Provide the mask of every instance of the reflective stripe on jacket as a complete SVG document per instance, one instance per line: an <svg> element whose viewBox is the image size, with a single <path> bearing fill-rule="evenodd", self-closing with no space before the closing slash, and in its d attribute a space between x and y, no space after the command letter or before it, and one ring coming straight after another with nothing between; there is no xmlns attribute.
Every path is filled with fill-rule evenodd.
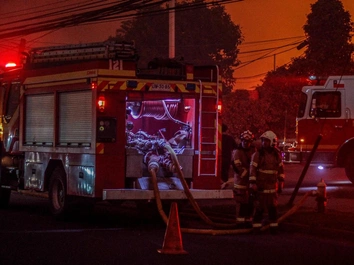
<svg viewBox="0 0 354 265"><path fill-rule="evenodd" d="M251 158L253 154L255 151L255 147L251 146L249 149L245 149L241 147L235 150L233 160L233 165L235 173L235 185L247 186L248 188L249 178L249 170Z"/></svg>
<svg viewBox="0 0 354 265"><path fill-rule="evenodd" d="M268 191L277 190L277 181L284 181L285 176L284 173L284 169L282 161L281 156L277 149L275 149L270 152L263 150L258 151L253 155L251 160L249 182L257 184L258 191L262 192L267 190Z"/></svg>

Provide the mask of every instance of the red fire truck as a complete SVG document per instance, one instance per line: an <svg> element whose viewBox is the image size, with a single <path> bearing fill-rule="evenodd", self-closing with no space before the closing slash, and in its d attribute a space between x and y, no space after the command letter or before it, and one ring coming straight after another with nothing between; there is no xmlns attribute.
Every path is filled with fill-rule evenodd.
<svg viewBox="0 0 354 265"><path fill-rule="evenodd" d="M336 166L345 168L346 176L354 183L354 120L352 116L354 113L354 76L330 76L323 85L309 86L302 87L302 97L297 118L296 132L297 136L297 146L290 151L285 153L285 160L289 162L295 162L306 161L317 139L319 144L316 151L313 156L311 163L326 166Z"/></svg>
<svg viewBox="0 0 354 265"><path fill-rule="evenodd" d="M53 215L64 215L75 198L114 201L155 199L149 166L154 165L161 199L186 199L186 193L177 172L183 172L183 177L195 199L232 198L231 190L220 190L221 121L218 109L221 88L218 66L195 66L169 59L155 59L144 69L137 69L137 54L133 43L106 42L38 48L34 48L27 53L22 67L4 70L0 77L2 147L0 205L8 205L11 190L29 190L48 194ZM172 158L177 156L177 162Z"/></svg>

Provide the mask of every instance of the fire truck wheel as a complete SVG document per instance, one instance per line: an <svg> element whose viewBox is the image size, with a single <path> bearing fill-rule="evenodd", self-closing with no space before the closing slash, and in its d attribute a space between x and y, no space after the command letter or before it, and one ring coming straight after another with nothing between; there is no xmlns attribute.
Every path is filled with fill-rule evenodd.
<svg viewBox="0 0 354 265"><path fill-rule="evenodd" d="M53 173L50 181L49 188L49 196L51 213L55 216L58 217L63 217L68 212L69 204L68 197L66 193L66 184L65 175L62 169L58 168L56 168Z"/></svg>
<svg viewBox="0 0 354 265"><path fill-rule="evenodd" d="M345 167L345 171L346 175L350 181L354 184L354 152L353 152L348 156L347 161Z"/></svg>
<svg viewBox="0 0 354 265"><path fill-rule="evenodd" d="M11 194L11 190L9 189L0 188L0 208L4 208L8 206Z"/></svg>

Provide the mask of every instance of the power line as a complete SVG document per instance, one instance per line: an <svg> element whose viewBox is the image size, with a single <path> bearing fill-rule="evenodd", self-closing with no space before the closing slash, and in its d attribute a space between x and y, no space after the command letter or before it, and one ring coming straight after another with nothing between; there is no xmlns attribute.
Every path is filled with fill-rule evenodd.
<svg viewBox="0 0 354 265"><path fill-rule="evenodd" d="M75 13L100 7L103 8L103 7L112 6L112 1L106 0L90 0L88 4L88 1L84 1L80 2L75 1L70 4L63 5L59 7L53 7L60 3L68 1L68 0L58 2L56 0L54 3L44 4L46 5L36 6L32 7L4 13L0 13L0 20L5 20L9 18L14 18L12 17L18 18L21 13L25 13L26 17L28 18L15 20L10 22L6 20L6 23L16 23L21 22L24 20L28 20L30 21L37 18L41 18L66 14L75 14ZM46 6L50 6L50 8L44 9L28 12L30 10L39 9L43 7L48 7ZM29 17L29 15L35 15L35 17ZM107 1L110 3L102 3ZM7 16L12 13L14 15Z"/></svg>
<svg viewBox="0 0 354 265"><path fill-rule="evenodd" d="M298 45L304 41L302 40L300 41L298 41L293 43L287 44L280 46L267 48L256 50L247 51L243 52L239 52L239 54L247 54L251 53L267 51L271 50L278 49L290 46Z"/></svg>
<svg viewBox="0 0 354 265"><path fill-rule="evenodd" d="M236 77L234 78L238 80L241 79L252 79L258 77L260 77L265 75L270 71L266 71L268 72L265 72L251 76ZM292 62L291 60L285 63L280 66L277 67L280 67L285 66L290 64ZM302 53L302 54L297 57L301 57L306 53ZM283 51L286 52L288 51ZM280 54L279 52L278 54Z"/></svg>
<svg viewBox="0 0 354 265"><path fill-rule="evenodd" d="M261 56L257 58L256 59L241 63L240 65L235 68L235 70L248 66L250 64L260 60L275 56L280 54L285 53L296 48L297 46L297 42L291 44L296 46L273 54L269 54L272 52L265 53L267 54ZM235 77L237 80L242 79L255 79L253 78L264 76L264 75L269 72L266 72L262 73L250 76L239 77ZM292 62L291 61L291 60L286 63L281 66L283 66L287 65ZM281 47L278 47L271 51L274 51ZM290 45L285 45L282 47L288 46Z"/></svg>
<svg viewBox="0 0 354 265"><path fill-rule="evenodd" d="M66 0L48 4L15 11L4 14L0 14L0 22L13 17L19 18L18 14L25 11L27 16L23 16L19 19L0 24L0 48L3 49L17 51L18 43L10 46L2 45L1 43L8 42L17 38L35 33L46 32L35 39L26 42L27 44L39 39L44 36L52 33L55 31L65 27L71 27L79 25L84 25L102 23L109 21L113 21L137 17L137 15L155 15L172 10L167 8L162 10L153 11L151 8L159 6L170 1L162 0L129 0L111 1L93 0L89 2L87 1L74 2ZM202 7L208 7L216 5L233 3L243 1L241 0L217 0L212 2L196 2L177 6L179 11L194 9ZM56 5L65 3L59 9ZM142 12L145 8L150 11Z"/></svg>
<svg viewBox="0 0 354 265"><path fill-rule="evenodd" d="M107 12L124 12L129 5L130 10L142 1L136 0L132 0L130 1L126 0L121 2L118 4L112 5L98 9L86 11L85 12L63 16L57 17L61 15L69 13L68 9L61 10L50 13L41 14L36 16L27 17L27 18L0 25L1 26L7 26L2 31L7 33L0 34L3 38L16 36L27 35L33 33L59 28L63 28L69 26L73 26L81 24L87 21L93 21L107 15ZM28 21L36 21L29 24L22 24ZM9 28L7 24L14 24L16 25ZM79 10L81 11L86 9L82 9L82 5ZM48 20L42 20L43 17ZM164 1L160 1L160 3Z"/></svg>
<svg viewBox="0 0 354 265"><path fill-rule="evenodd" d="M236 70L244 67L256 61L258 61L262 59L268 58L268 57L284 53L288 51L292 50L296 48L296 46L291 48L290 48L284 51L279 52L274 54L272 52L276 51L279 48L276 48L255 59L241 64L240 66L236 66L234 69Z"/></svg>
<svg viewBox="0 0 354 265"><path fill-rule="evenodd" d="M254 79L254 78L263 76L267 74L269 72L265 72L251 76L237 77L235 77L236 80L243 79Z"/></svg>
<svg viewBox="0 0 354 265"><path fill-rule="evenodd" d="M292 37L287 37L275 39L262 40L258 41L248 42L243 42L240 46L255 44L263 44L267 42L275 42L287 40L296 39L303 39L306 37L302 36L294 36Z"/></svg>
<svg viewBox="0 0 354 265"><path fill-rule="evenodd" d="M97 1L87 6L82 5L75 9L84 12L57 17L60 15L72 13L73 8L68 8L61 10L33 16L18 20L13 21L9 23L0 24L0 30L1 31L0 38L5 38L28 35L35 33L67 27L71 27L101 21L112 21L124 18L137 16L136 12L145 8L148 8L160 6L169 1L163 0L158 1L148 0L125 0L114 4L106 5L104 8L92 9ZM239 2L242 0L217 0L212 2L196 2L180 5L176 5L173 9L177 11L209 6ZM164 10L142 12L141 15L150 15L156 13L167 12L173 8L167 8ZM38 20L35 22L23 24L25 22L33 21L34 20ZM9 24L15 26L9 27Z"/></svg>

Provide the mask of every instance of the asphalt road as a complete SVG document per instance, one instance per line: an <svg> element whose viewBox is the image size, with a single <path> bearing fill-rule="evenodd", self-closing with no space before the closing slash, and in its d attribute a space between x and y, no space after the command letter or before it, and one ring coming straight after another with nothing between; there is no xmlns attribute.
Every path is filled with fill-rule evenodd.
<svg viewBox="0 0 354 265"><path fill-rule="evenodd" d="M76 264L142 264L146 265L187 264L280 264L313 264L314 260L318 264L352 264L352 254L354 250L354 242L347 240L339 240L285 229L275 236L268 233L257 235L245 233L228 235L194 234L182 233L180 241L171 240L175 244L180 244L187 254L175 255L160 254L157 250L163 247L166 228L161 222L130 215L120 214L119 210L106 209L104 205L93 215L81 216L69 221L56 221L45 210L46 201L41 198L35 198L16 194L15 199L15 205L10 210L0 211L0 264L4 265L37 264Z"/></svg>
<svg viewBox="0 0 354 265"><path fill-rule="evenodd" d="M323 225L333 217L332 213L342 213L336 216L352 216L354 212L329 208L337 200L353 201L353 185L349 183L341 170L335 169L318 172L316 168L311 167L302 182L296 202L306 191L315 189L319 180L323 178L327 184L329 200L327 213L321 214L315 212L315 198L309 198L308 205L304 205L304 210L294 213L284 225L278 235L270 235L267 231L260 235L245 233L218 235L194 233L182 233L180 240L171 240L176 244L180 244L187 254L175 255L160 254L157 250L162 248L165 241L166 226L157 215L145 215L132 203L114 206L103 203L96 206L93 214L82 212L66 220L56 220L50 216L47 199L12 193L10 209L0 210L0 265L14 264L76 264L146 264L150 265L173 264L278 264L352 264L352 257L354 249L354 234L347 230L345 238L332 235L325 236L313 232L319 224ZM284 205L291 195L302 171L301 165L286 165L287 182L285 191L280 200ZM221 218L233 218L235 211L233 203L229 201L224 203L202 204L202 209ZM180 205L180 217L181 227L201 224L200 219L188 215L188 206ZM308 223L305 230L303 222L305 218ZM297 224L297 218L302 221Z"/></svg>

